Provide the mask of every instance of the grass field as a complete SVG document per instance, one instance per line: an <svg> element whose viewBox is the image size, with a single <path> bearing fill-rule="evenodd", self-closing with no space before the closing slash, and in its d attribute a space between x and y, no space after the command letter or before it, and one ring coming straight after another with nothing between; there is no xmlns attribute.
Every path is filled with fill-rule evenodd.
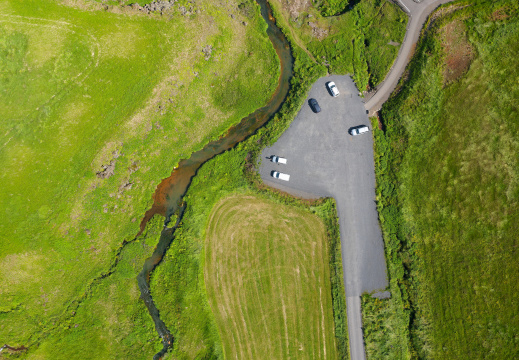
<svg viewBox="0 0 519 360"><path fill-rule="evenodd" d="M42 358L66 358L78 344L97 350L95 358L113 358L115 354L149 357L158 340L152 323L138 299L133 276L158 238L142 238L139 245L129 245L121 253L118 265L114 265L121 244L135 238L140 220L150 203L155 186L170 173L178 161L217 137L243 117L266 103L277 84L279 62L265 32L266 26L255 7L248 15L234 11L238 2L198 1L196 12L183 16L176 10L164 15L122 11L117 5L106 12L91 3L75 1L0 1L0 157L1 175L0 200L4 213L0 227L1 254L0 259L0 339L12 346L29 345L29 354ZM135 347L150 341L152 345L135 352ZM114 337L103 334L103 329L113 329ZM211 50L209 56L201 50L208 46ZM150 233L161 227L157 221ZM137 251L144 242L146 251ZM86 326L95 320L97 326Z"/></svg>
<svg viewBox="0 0 519 360"><path fill-rule="evenodd" d="M264 359L268 358L331 359L337 358L334 331L327 244L325 228L321 220L311 213L250 196L232 196L224 199L216 205L210 217L206 236L204 273L208 296L222 341L225 358L237 358Z"/></svg>
<svg viewBox="0 0 519 360"><path fill-rule="evenodd" d="M401 358L408 357L458 359L510 359L519 357L519 330L517 294L519 213L519 109L515 100L519 95L519 28L517 4L507 1L478 3L438 19L420 47L410 67L410 77L400 93L385 106L382 113L387 132L375 131L379 206L387 248L393 298L383 305L371 300L364 303L371 310L365 312L365 322L371 330L366 340L374 348L400 343L409 350L403 354L389 347L383 357L372 351L370 358ZM390 336L394 333L406 334L407 340L396 341Z"/></svg>
<svg viewBox="0 0 519 360"><path fill-rule="evenodd" d="M382 81L396 58L400 45L404 38L407 21L407 16L392 2L385 0L362 0L348 5L348 1L320 1L313 4L291 0L272 0L272 4L277 16L290 31L297 44L307 51L317 62L327 65L329 73L348 74L353 76L360 91L366 90L370 87L374 87Z"/></svg>
<svg viewBox="0 0 519 360"><path fill-rule="evenodd" d="M176 339L173 346L164 359L223 358L223 350L218 329L208 301L204 278L204 245L206 228L213 208L219 201L227 196L235 196L241 194L253 195L313 213L320 217L326 225L328 242L330 275L334 323L338 357L345 360L349 357L345 294L343 282L343 273L337 215L333 201L329 200L310 206L306 203L281 194L274 193L264 187L254 167L258 156L265 145L274 142L290 124L300 109L312 84L326 73L324 67L313 62L306 52L298 46L294 39L286 32L291 43L294 60L294 72L288 97L281 108L271 120L255 134L234 148L206 162L197 172L184 198L187 205L180 227L176 230L174 239L163 260L151 275L151 289L154 300L161 312L161 316Z"/></svg>

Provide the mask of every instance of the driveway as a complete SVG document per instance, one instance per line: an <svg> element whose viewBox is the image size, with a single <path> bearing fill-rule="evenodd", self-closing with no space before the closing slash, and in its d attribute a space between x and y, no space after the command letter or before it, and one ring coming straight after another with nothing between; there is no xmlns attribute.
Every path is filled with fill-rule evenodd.
<svg viewBox="0 0 519 360"><path fill-rule="evenodd" d="M313 86L309 94L309 98L316 98L322 110L319 114L313 113L308 105L308 99L289 128L272 147L264 149L259 172L264 182L268 185L305 198L334 197L337 203L340 226L346 291L348 296L358 296L365 292L370 292L383 289L388 285L383 243L375 203L375 184L372 134L368 133L353 137L347 133L350 127L361 125L371 126L355 85L349 76L339 76L335 75L319 79ZM335 99L329 94L324 84L329 81L334 81L341 92ZM277 170L291 175L290 182L271 178L271 170ZM268 160L272 154L288 158L288 165L276 165Z"/></svg>
<svg viewBox="0 0 519 360"><path fill-rule="evenodd" d="M364 125L371 126L357 88L350 77L334 75L320 79L313 85L305 104L289 128L272 147L264 149L261 156L260 174L265 184L303 198L333 197L336 201L339 219L346 297L351 359L365 359L360 306L360 295L364 292L372 292L385 289L388 284L383 242L379 225L375 201L375 185L373 143L371 132L354 137L348 134L348 129L353 126ZM334 81L340 91L340 95L334 99L328 92L324 84L329 81ZM291 175L289 182L272 178L271 170L277 170ZM308 98L315 98L319 103L322 110L319 114L313 113L308 105ZM267 159L273 155L278 155L288 159L287 165L275 165Z"/></svg>

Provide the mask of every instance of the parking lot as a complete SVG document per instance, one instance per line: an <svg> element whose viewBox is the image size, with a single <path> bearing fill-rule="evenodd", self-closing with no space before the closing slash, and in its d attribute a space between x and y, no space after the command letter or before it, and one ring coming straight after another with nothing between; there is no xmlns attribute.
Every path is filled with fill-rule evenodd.
<svg viewBox="0 0 519 360"><path fill-rule="evenodd" d="M272 147L265 149L262 153L259 171L264 182L270 186L304 198L332 197L336 199L340 224L343 263L347 296L358 296L365 292L372 292L387 288L387 278L383 244L375 201L375 183L372 132L354 136L349 135L348 131L352 126L367 125L371 128L363 103L353 82L349 76L339 76L335 75L320 79L314 84L304 105L290 127ZM329 81L335 81L340 92L338 97L332 97L324 85ZM289 182L271 177L273 169L290 175ZM320 105L321 112L316 114L310 108L307 101L314 97ZM287 164L274 164L269 160L272 155L277 155L287 158Z"/></svg>

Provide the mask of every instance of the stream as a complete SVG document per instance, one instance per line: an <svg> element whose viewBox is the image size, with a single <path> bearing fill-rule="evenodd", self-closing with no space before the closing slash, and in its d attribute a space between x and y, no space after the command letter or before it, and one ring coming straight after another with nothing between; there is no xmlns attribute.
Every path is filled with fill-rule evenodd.
<svg viewBox="0 0 519 360"><path fill-rule="evenodd" d="M156 214L164 216L166 224L174 213L178 214L175 226L163 229L158 244L150 258L145 260L142 271L138 274L137 279L141 295L155 324L156 331L162 339L163 349L153 357L154 360L162 357L175 340L161 319L159 311L153 301L149 286L150 276L155 267L159 264L174 238L174 233L180 222L186 205L182 199L198 169L207 161L219 154L230 149L253 134L269 120L280 108L284 102L289 90L293 67L293 59L288 41L276 24L267 0L256 0L261 9L261 14L268 26L267 34L279 58L281 66L281 71L277 88L266 106L262 107L240 121L240 123L230 128L227 134L215 141L208 143L203 149L192 154L190 158L181 160L170 176L162 181L158 186L153 196L153 205L145 214L141 222L139 235L144 230L148 221Z"/></svg>

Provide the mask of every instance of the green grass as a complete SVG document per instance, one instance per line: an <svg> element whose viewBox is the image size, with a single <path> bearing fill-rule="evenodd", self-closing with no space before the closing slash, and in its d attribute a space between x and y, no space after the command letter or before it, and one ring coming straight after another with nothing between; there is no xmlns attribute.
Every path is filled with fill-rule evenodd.
<svg viewBox="0 0 519 360"><path fill-rule="evenodd" d="M204 277L204 252L206 229L212 209L222 199L228 196L253 195L270 203L274 201L281 206L299 212L304 210L309 216L311 212L319 216L327 225L328 257L331 261L325 261L331 275L329 292L333 303L328 305L328 311L333 311L337 351L343 358L347 358L348 350L344 290L342 282L342 265L340 261L340 242L333 224L336 219L335 209L330 200L309 209L308 205L293 199L282 197L267 190L262 190L252 186L246 179L250 174L244 176L247 154L258 145L259 134L247 141L241 146L216 157L202 166L184 198L187 206L181 225L175 234L175 238L164 259L154 272L151 281L152 294L163 319L175 337L174 348L168 353L166 358L222 358L224 352L215 318L209 304ZM278 256L287 256L281 250Z"/></svg>
<svg viewBox="0 0 519 360"><path fill-rule="evenodd" d="M308 212L255 197L239 195L225 198L215 206L210 216L206 232L204 274L209 303L215 316L222 343L225 358L285 358L296 357L300 359L337 359L333 319L327 244L324 224L318 217Z"/></svg>
<svg viewBox="0 0 519 360"><path fill-rule="evenodd" d="M97 279L90 283L88 289L81 298L66 309L67 320L63 321L56 321L53 328L47 333L40 336L40 346L30 353L30 358L43 359L105 358L109 359L120 358L127 358L148 359L163 348L162 342L158 336L144 303L140 298L140 293L136 280L136 276L142 269L142 265L147 257L151 255L159 237L162 226L162 218L156 217L148 227L146 233L135 241L124 247L113 266L103 277ZM95 249L89 250L95 254Z"/></svg>
<svg viewBox="0 0 519 360"><path fill-rule="evenodd" d="M367 348L387 348L387 344L401 343L407 350L400 354L396 349L387 350L391 357L449 358L516 358L519 354L516 294L519 289L514 275L518 273L517 248L519 189L517 181L519 173L518 108L514 100L519 94L518 82L519 24L517 20L517 6L510 1L482 2L439 19L421 43L409 69L409 78L399 94L384 107L382 113L387 132L375 131L376 151L377 195L390 269L392 299L379 303L374 300L364 301L365 321L370 330L366 336ZM451 65L445 56L445 25L461 21L466 25L456 27L459 38L465 38L473 49L473 59L469 69L457 80L445 85L445 69ZM397 342L391 332L403 335ZM380 358L375 352L368 358Z"/></svg>
<svg viewBox="0 0 519 360"><path fill-rule="evenodd" d="M79 9L44 0L40 1L2 1L0 21L0 163L2 167L0 197L5 216L0 224L1 253L0 258L0 293L2 298L0 338L11 346L25 345L42 357L61 358L50 344L63 338L58 347L64 355L84 339L85 345L98 341L96 358L113 358L113 353L134 353L135 346L149 340L152 323L137 296L126 294L135 278L112 280L121 272L134 275L136 270L111 269L121 245L135 237L140 220L151 201L152 194L160 179L166 177L180 160L226 131L228 127L267 102L277 83L279 63L265 32L266 25L256 12L247 17L237 14L233 20L226 11L239 4L199 3L200 13L186 18L175 12L166 17L118 14L104 11ZM69 309L83 303L81 321L99 321L99 329L79 324L76 335L63 334L56 330L72 321ZM144 332L123 324L126 342L102 334L102 328L116 329L125 315L148 322ZM94 304L114 285L113 306L117 315L115 323L101 315L90 319L91 313L102 314ZM114 175L104 180L95 175L111 162L115 163ZM156 336L142 351L143 357L148 357L157 340ZM206 61L201 48L207 44L213 47L211 57ZM142 253L131 267L138 267L144 257Z"/></svg>
<svg viewBox="0 0 519 360"><path fill-rule="evenodd" d="M331 290L337 352L340 358L348 358L348 342L340 244L338 233L337 217L335 207L331 200L308 208L308 204L272 192L262 187L259 176L255 171L256 157L265 145L276 140L289 125L299 110L313 82L324 74L324 69L314 64L305 52L296 45L287 28L283 27L293 47L294 63L294 74L287 99L278 113L256 134L232 149L208 161L199 170L184 198L187 204L182 222L166 255L151 277L151 287L154 300L161 312L161 316L175 337L174 346L165 358L185 359L200 358L223 358L223 349L215 319L208 302L204 279L204 246L205 232L211 211L217 202L227 196L252 193L256 196L308 210L318 215L326 224L328 241Z"/></svg>
<svg viewBox="0 0 519 360"><path fill-rule="evenodd" d="M364 91L379 84L384 78L396 58L399 49L399 45L403 40L408 17L392 2L385 0L363 0L353 5L351 9L345 5L345 11L339 10L328 11L328 6L333 3L342 6L342 2L316 2L314 6L300 8L296 11L290 11L290 7L286 3L276 0L271 2L278 19L282 17L286 25L290 30L298 45L307 50L318 63L327 64L329 73L346 74L352 74L359 90ZM326 30L327 34L318 38L313 28ZM330 16L338 12L342 15Z"/></svg>
<svg viewBox="0 0 519 360"><path fill-rule="evenodd" d="M389 299L380 299L374 298L369 294L363 294L361 303L363 332L365 343L365 348L368 359L401 359L408 358L408 347L406 343L406 339L399 330L400 330L399 324L394 322L397 315L402 310L397 308L398 303Z"/></svg>

